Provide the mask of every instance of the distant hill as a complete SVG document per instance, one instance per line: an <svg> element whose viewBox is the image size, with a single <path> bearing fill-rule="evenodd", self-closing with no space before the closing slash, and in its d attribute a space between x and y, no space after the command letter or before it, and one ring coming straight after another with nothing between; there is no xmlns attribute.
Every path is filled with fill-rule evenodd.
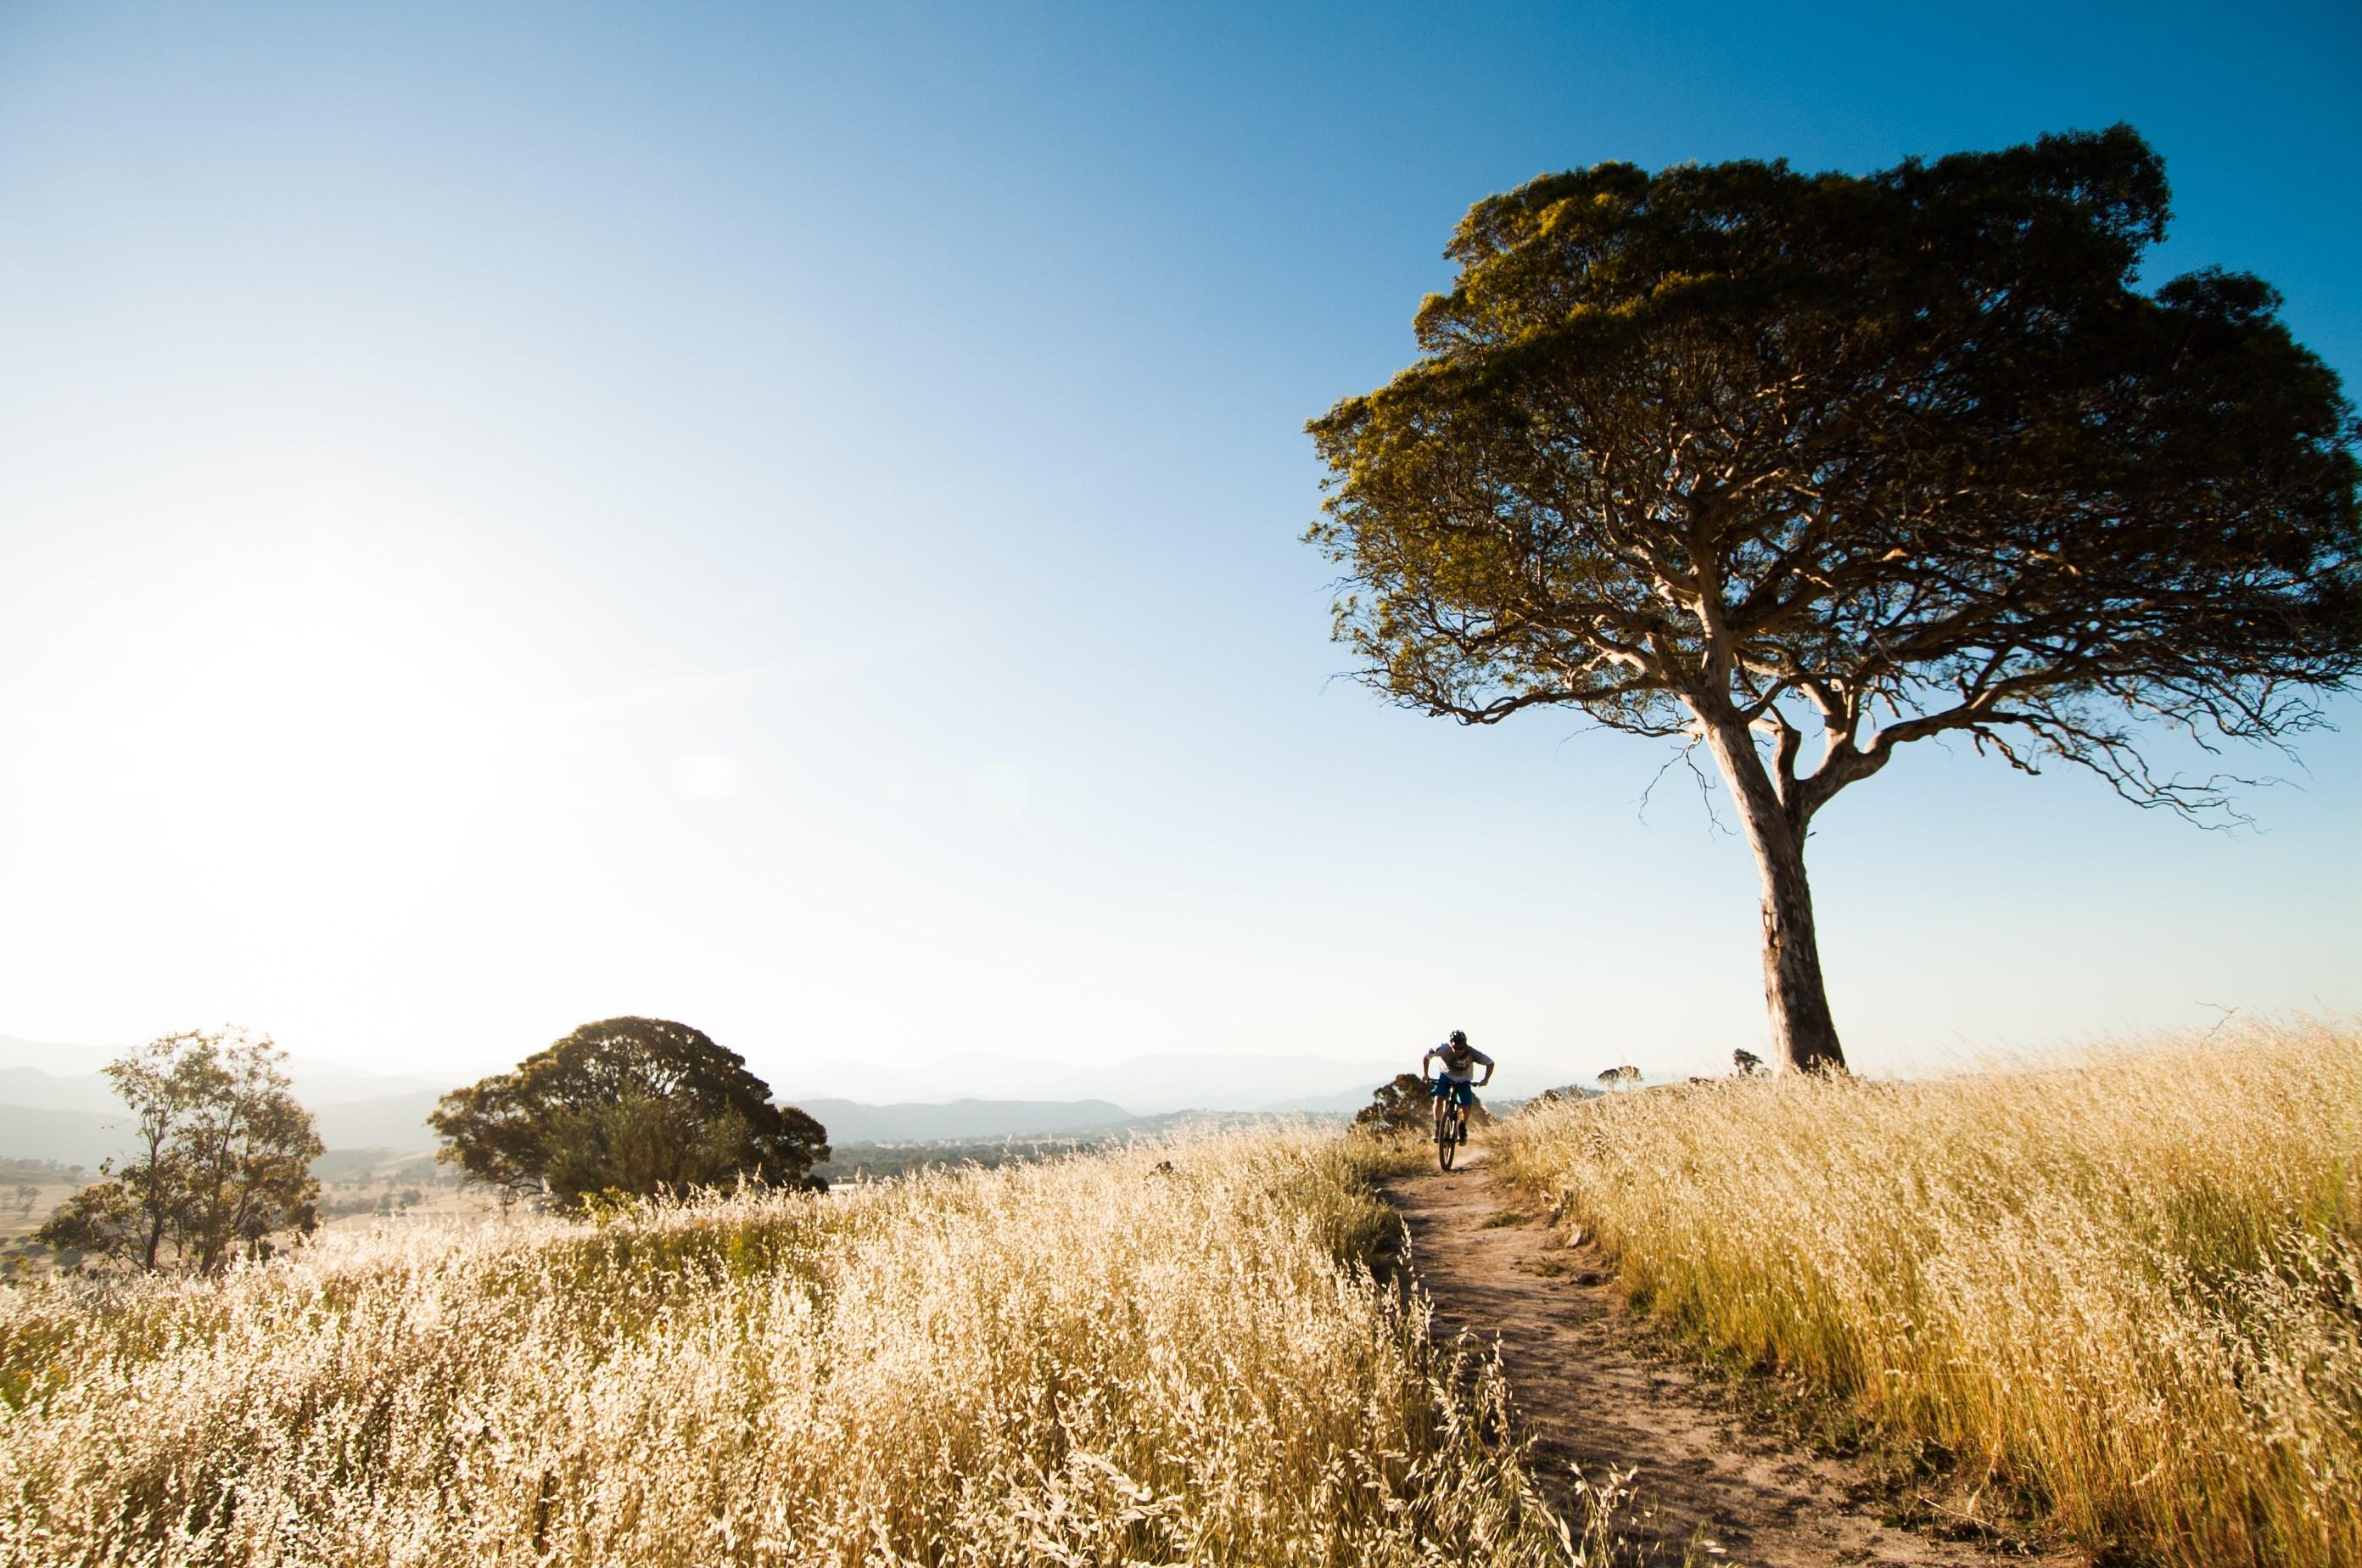
<svg viewBox="0 0 2362 1568"><path fill-rule="evenodd" d="M1570 1088L1557 1068L1547 1065L1538 1067L1503 1066L1491 1083L1481 1091L1483 1099L1491 1102L1525 1100L1551 1090ZM1335 1093L1308 1096L1274 1102L1261 1108L1268 1112L1319 1114L1357 1111L1371 1103L1375 1091L1387 1080L1374 1081L1363 1087ZM1579 1088L1582 1097L1595 1097L1600 1091L1595 1088ZM1646 1081L1682 1081L1671 1077L1651 1075ZM1401 1071L1413 1071L1414 1067L1407 1065Z"/></svg>
<svg viewBox="0 0 2362 1568"><path fill-rule="evenodd" d="M117 1116L124 1114L124 1107L108 1080L97 1073L77 1073L61 1077L31 1066L0 1067L0 1103L39 1110L85 1111Z"/></svg>
<svg viewBox="0 0 2362 1568"><path fill-rule="evenodd" d="M828 1128L832 1140L844 1143L919 1143L1009 1138L1111 1131L1136 1121L1121 1106L1106 1100L1040 1101L964 1099L940 1104L867 1105L839 1099L814 1099L799 1103ZM127 1142L116 1127L130 1119L104 1079L92 1074L61 1077L21 1067L0 1069L0 1156L79 1163L94 1168L100 1158L126 1152ZM425 1121L443 1092L432 1087L370 1097L320 1100L299 1086L298 1096L314 1113L316 1130L329 1151L381 1150L403 1154L434 1150L439 1142ZM345 1079L327 1091L348 1094L358 1080Z"/></svg>
<svg viewBox="0 0 2362 1568"><path fill-rule="evenodd" d="M1357 1060L1279 1053L1162 1053L1089 1062L1053 1062L971 1051L930 1059L866 1064L857 1082L815 1075L808 1065L749 1061L782 1102L809 1106L824 1100L882 1111L959 1097L985 1103L1093 1107L1085 1124L1056 1116L1046 1129L1019 1129L1010 1135L1181 1111L1325 1113L1360 1109L1377 1086L1418 1066L1420 1036L1393 1051ZM105 1110L114 1103L97 1070L122 1051L0 1037L0 1103L81 1110ZM423 1077L386 1075L298 1055L288 1063L299 1099L316 1112L337 1104L361 1104L452 1086ZM1594 1073L1493 1043L1503 1062L1493 1095L1517 1099L1567 1082L1589 1083ZM847 1087L876 1094L876 1102L843 1099ZM404 1127L398 1146L419 1146L420 1130ZM1021 1102L999 1098L1021 1085L1033 1096ZM407 1104L385 1111L409 1118Z"/></svg>
<svg viewBox="0 0 2362 1568"><path fill-rule="evenodd" d="M1052 1063L985 1053L960 1053L933 1063L927 1073L947 1091L991 1083L1024 1083L1064 1090L1080 1100L1101 1100L1121 1107L1124 1116L1160 1114L1187 1110L1249 1112L1303 1098L1333 1095L1354 1084L1381 1082L1392 1074L1385 1064L1341 1062L1316 1056L1265 1054L1230 1055L1164 1053L1090 1064Z"/></svg>
<svg viewBox="0 0 2362 1568"><path fill-rule="evenodd" d="M129 1153L130 1117L119 1106L114 1113L0 1104L0 1157L53 1161L66 1165L81 1165L94 1174L100 1160Z"/></svg>
<svg viewBox="0 0 2362 1568"><path fill-rule="evenodd" d="M307 1106L315 1110L333 1105L403 1096L412 1097L424 1090L432 1099L453 1087L414 1076L358 1073L291 1061L290 1071L295 1095Z"/></svg>
<svg viewBox="0 0 2362 1568"><path fill-rule="evenodd" d="M441 1091L431 1088L371 1099L339 1101L314 1106L315 1129L329 1150L378 1148L404 1154L435 1149L440 1142L424 1120L439 1100Z"/></svg>
<svg viewBox="0 0 2362 1568"><path fill-rule="evenodd" d="M0 1102L0 1157L54 1160L94 1168L102 1158L128 1153L130 1115L118 1102L103 1110ZM438 1142L423 1120L439 1097L433 1090L325 1106L315 1110L315 1128L330 1151L373 1148L406 1154L435 1149Z"/></svg>
<svg viewBox="0 0 2362 1568"><path fill-rule="evenodd" d="M823 1124L833 1143L912 1143L1033 1136L1113 1128L1134 1121L1122 1107L1105 1100L1044 1101L960 1099L943 1104L910 1102L874 1106L839 1099L807 1099L791 1102Z"/></svg>
<svg viewBox="0 0 2362 1568"><path fill-rule="evenodd" d="M779 1095L816 1117L837 1144L951 1143L1153 1131L1176 1118L1267 1114L1323 1116L1352 1113L1367 1104L1375 1088L1417 1061L1353 1064L1308 1056L1164 1055L1087 1068L974 1056L939 1065L946 1090L981 1077L1077 1090L1076 1099L1006 1099L981 1097L869 1104L833 1096ZM123 1147L108 1125L127 1119L106 1080L90 1067L104 1062L101 1053L11 1041L0 1052L0 1156L62 1160L91 1165ZM314 1112L318 1132L330 1152L377 1149L405 1154L434 1150L438 1142L425 1121L443 1090L424 1078L374 1075L299 1060L292 1065L297 1098ZM1573 1077L1559 1066L1520 1062L1504 1066L1487 1099L1519 1099Z"/></svg>
<svg viewBox="0 0 2362 1568"><path fill-rule="evenodd" d="M57 1076L27 1066L0 1067L0 1157L50 1159L95 1166L100 1158L127 1153L127 1129L131 1117L105 1078L93 1072ZM330 1073L297 1081L296 1097L315 1113L316 1130L330 1150L373 1147L408 1153L435 1149L438 1141L424 1122L442 1091L408 1087L423 1080Z"/></svg>
<svg viewBox="0 0 2362 1568"><path fill-rule="evenodd" d="M1354 1112L1370 1104L1381 1084L1374 1082L1366 1086L1335 1093L1302 1097L1271 1103L1261 1108L1264 1111L1275 1114L1324 1114Z"/></svg>
<svg viewBox="0 0 2362 1568"><path fill-rule="evenodd" d="M29 1041L16 1037L0 1035L0 1067L29 1067L50 1074L94 1074L119 1053L112 1050L64 1043Z"/></svg>

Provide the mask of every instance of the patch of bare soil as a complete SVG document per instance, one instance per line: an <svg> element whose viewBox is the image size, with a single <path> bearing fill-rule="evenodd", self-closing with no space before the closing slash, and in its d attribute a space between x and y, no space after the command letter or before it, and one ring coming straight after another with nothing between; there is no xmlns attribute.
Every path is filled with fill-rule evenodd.
<svg viewBox="0 0 2362 1568"><path fill-rule="evenodd" d="M1454 1337L1463 1329L1498 1351L1520 1416L1533 1438L1537 1472L1557 1502L1566 1502L1575 1468L1595 1483L1631 1469L1633 1498L1619 1514L1619 1531L1673 1562L1694 1546L1697 1561L1780 1568L1862 1564L1935 1565L2041 1562L2058 1568L2088 1562L2084 1555L2003 1538L1948 1513L1945 1503L1896 1488L1868 1462L1810 1452L1792 1430L1723 1382L1682 1364L1620 1299L1606 1260L1592 1246L1566 1246L1527 1196L1488 1169L1481 1144L1471 1144L1456 1170L1389 1178L1382 1189L1406 1220L1410 1265L1435 1303L1438 1332ZM1915 1529L1900 1521L1912 1515L1930 1522Z"/></svg>

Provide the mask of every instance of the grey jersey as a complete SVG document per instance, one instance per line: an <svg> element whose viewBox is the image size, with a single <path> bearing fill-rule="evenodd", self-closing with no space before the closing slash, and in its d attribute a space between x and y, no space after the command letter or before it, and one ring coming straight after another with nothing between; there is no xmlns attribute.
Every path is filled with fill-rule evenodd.
<svg viewBox="0 0 2362 1568"><path fill-rule="evenodd" d="M1422 1058L1421 1066L1423 1073L1429 1060L1439 1060L1442 1065L1444 1077L1457 1083L1467 1083L1472 1080L1474 1068L1480 1066L1489 1070L1495 1066L1493 1059L1471 1045L1456 1055L1447 1046L1438 1046L1430 1049Z"/></svg>

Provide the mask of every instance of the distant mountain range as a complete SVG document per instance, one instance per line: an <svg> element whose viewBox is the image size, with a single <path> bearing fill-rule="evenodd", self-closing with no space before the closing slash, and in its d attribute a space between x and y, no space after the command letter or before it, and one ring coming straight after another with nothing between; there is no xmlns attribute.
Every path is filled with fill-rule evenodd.
<svg viewBox="0 0 2362 1568"><path fill-rule="evenodd" d="M49 1079L30 1069L0 1069L0 1157L48 1160L95 1169L100 1160L130 1152L131 1132L129 1111L108 1092L92 1094L93 1082L104 1092L105 1082L84 1076ZM431 1088L358 1099L319 1102L298 1091L315 1116L315 1128L329 1150L380 1148L400 1153L432 1150L437 1142L424 1120L442 1093Z"/></svg>
<svg viewBox="0 0 2362 1568"><path fill-rule="evenodd" d="M1308 1055L1164 1054L1085 1066L969 1053L902 1071L865 1066L855 1083L898 1096L882 1104L843 1098L847 1083L805 1085L778 1097L819 1119L835 1144L979 1140L1145 1129L1185 1112L1334 1114L1357 1110L1394 1074L1413 1069L1417 1060L1344 1062ZM127 1153L128 1115L98 1069L116 1053L0 1037L0 1156L53 1160L94 1168L101 1158ZM289 1062L296 1095L314 1113L322 1138L331 1151L377 1149L406 1154L436 1147L425 1119L447 1087L423 1077L373 1075L300 1057ZM1522 1098L1577 1078L1556 1066L1503 1067L1490 1093L1498 1098ZM1020 1087L1054 1092L998 1099L990 1091Z"/></svg>
<svg viewBox="0 0 2362 1568"><path fill-rule="evenodd" d="M1135 1121L1122 1107L1105 1100L1031 1101L964 1099L940 1104L908 1102L874 1106L840 1099L810 1099L794 1103L823 1124L833 1144L972 1140L1092 1132L1119 1128Z"/></svg>
<svg viewBox="0 0 2362 1568"><path fill-rule="evenodd" d="M966 1099L942 1103L865 1104L843 1099L812 1098L800 1107L823 1123L833 1144L927 1143L1108 1132L1161 1125L1172 1116L1136 1118L1109 1100L999 1100ZM84 1078L48 1078L29 1069L0 1069L0 1156L50 1160L94 1169L101 1159L129 1153L129 1115L111 1096L94 1097ZM440 1096L430 1088L366 1099L313 1106L317 1130L329 1151L373 1149L407 1153L434 1149L437 1142L424 1120Z"/></svg>
<svg viewBox="0 0 2362 1568"><path fill-rule="evenodd" d="M0 1156L54 1160L94 1168L100 1159L129 1152L129 1115L106 1078L85 1064L109 1060L110 1053L1 1041L19 1061L28 1050L50 1053L64 1072L21 1065L0 1066ZM330 1149L380 1147L400 1152L433 1149L436 1141L424 1121L445 1089L425 1078L358 1073L341 1066L295 1059L289 1064L295 1095L314 1113L317 1131Z"/></svg>
<svg viewBox="0 0 2362 1568"><path fill-rule="evenodd" d="M1348 1061L1308 1055L1258 1054L1157 1054L1099 1064L1074 1065L977 1053L955 1055L899 1069L891 1063L866 1064L857 1085L895 1100L937 1102L956 1095L988 1099L1020 1088L1039 1101L1103 1100L1121 1108L1128 1117L1152 1116L1189 1110L1221 1111L1348 1110L1367 1103L1374 1088L1419 1065L1416 1051L1396 1059ZM1523 1098L1571 1081L1590 1081L1558 1064L1509 1062L1498 1071L1492 1092L1507 1098ZM772 1078L783 1100L809 1107L816 1099L841 1096L851 1083L817 1084L802 1070L789 1070Z"/></svg>
<svg viewBox="0 0 2362 1568"><path fill-rule="evenodd" d="M0 1157L50 1161L68 1165L82 1165L94 1172L101 1160L126 1153L128 1142L118 1126L126 1120L119 1108L112 1116L93 1111L51 1110L0 1103Z"/></svg>

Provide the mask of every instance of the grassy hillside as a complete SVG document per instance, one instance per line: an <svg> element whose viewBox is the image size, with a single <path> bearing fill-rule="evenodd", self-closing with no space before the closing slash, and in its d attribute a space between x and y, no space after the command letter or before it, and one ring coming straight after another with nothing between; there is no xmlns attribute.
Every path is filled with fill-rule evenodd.
<svg viewBox="0 0 2362 1568"><path fill-rule="evenodd" d="M14 1562L1191 1563L1531 1563L1577 1561L1579 1550L1539 1505L1506 1438L1497 1378L1429 1350L1422 1308L1375 1284L1362 1264L1393 1223L1363 1184L1379 1152L1350 1138L1264 1132L892 1184L833 1198L763 1196L628 1214L599 1227L524 1217L478 1227L325 1239L293 1258L209 1284L158 1279L0 1290L0 1555Z"/></svg>
<svg viewBox="0 0 2362 1568"><path fill-rule="evenodd" d="M1637 1297L1712 1345L1812 1378L1893 1437L2018 1489L2085 1542L2172 1564L2362 1562L2362 1029L2300 1021L2095 1054L2067 1066L1901 1085L1797 1077L1662 1089L1535 1110L1499 1134L1512 1170L1611 1249Z"/></svg>

